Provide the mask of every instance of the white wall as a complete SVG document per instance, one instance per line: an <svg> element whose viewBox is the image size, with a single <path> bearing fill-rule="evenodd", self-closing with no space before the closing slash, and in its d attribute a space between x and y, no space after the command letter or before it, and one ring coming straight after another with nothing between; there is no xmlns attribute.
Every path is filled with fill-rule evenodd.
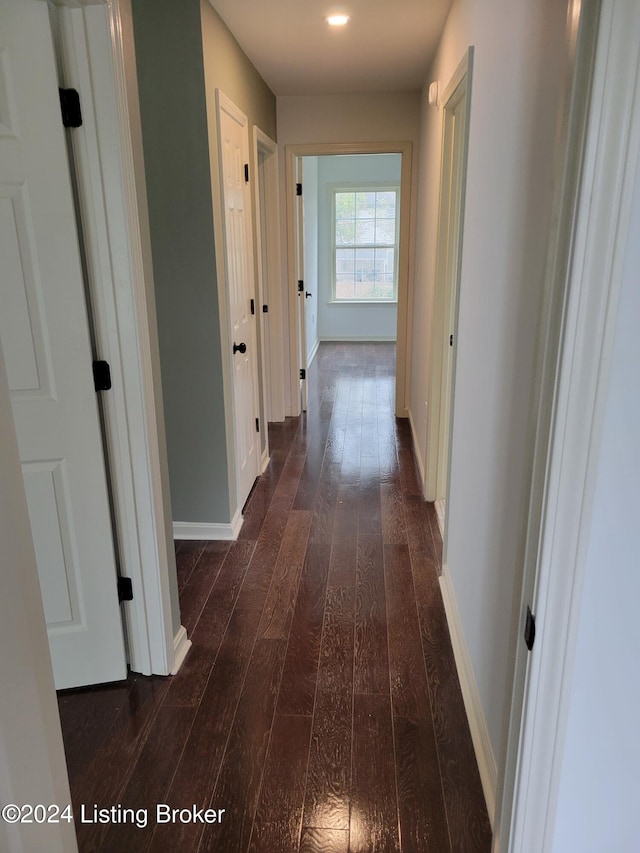
<svg viewBox="0 0 640 853"><path fill-rule="evenodd" d="M331 155L318 157L318 208L319 212L318 229L319 252L318 259L318 333L321 340L395 340L397 328L397 304L337 304L331 302L332 256L331 211L330 188L332 184L363 182L395 183L399 188L401 175L401 154L383 154L379 155Z"/></svg>
<svg viewBox="0 0 640 853"><path fill-rule="evenodd" d="M623 853L640 849L640 825L637 812L640 801L640 736L637 729L640 716L640 679L638 675L640 572L640 494L637 475L640 470L640 399L637 392L640 369L640 339L636 330L640 311L640 243L632 237L628 245L611 365L584 582L557 811L553 851L579 850L583 853ZM630 235L640 234L640 177L636 184Z"/></svg>
<svg viewBox="0 0 640 853"><path fill-rule="evenodd" d="M409 280L413 279L413 261L415 246L415 231L414 227L417 191L417 156L420 128L420 97L418 93L386 93L382 94L295 96L277 97L277 122L280 157L281 211L286 212L285 177L285 147L290 144L331 143L411 142L413 147L411 197L411 220ZM288 283L284 282L286 296L283 305L284 351L289 353L289 318ZM285 406L290 412L291 402L289 383L285 383ZM286 258L286 230L283 226L282 257Z"/></svg>
<svg viewBox="0 0 640 853"><path fill-rule="evenodd" d="M304 271L305 293L310 293L311 297L305 298L305 309L307 364L310 364L317 350L318 344L318 225L318 157L304 157L303 162L303 199L304 221Z"/></svg>
<svg viewBox="0 0 640 853"><path fill-rule="evenodd" d="M447 562L493 754L500 772L504 759L510 697L514 643L513 610L520 586L519 548L525 496L528 492L528 423L538 316L551 206L553 149L564 56L565 4L547 0L533 4L525 0L456 0L446 23L441 44L426 83L439 79L442 92L471 44L475 47L471 100L470 139L462 256L450 490L447 510L448 535ZM434 282L442 113L427 105L425 85L422 118L410 410L419 451L426 460L429 380L429 337Z"/></svg>

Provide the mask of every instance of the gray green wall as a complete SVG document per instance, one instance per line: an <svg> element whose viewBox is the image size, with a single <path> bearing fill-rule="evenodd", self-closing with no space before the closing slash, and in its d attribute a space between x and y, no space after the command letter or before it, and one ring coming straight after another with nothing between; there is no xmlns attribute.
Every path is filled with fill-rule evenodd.
<svg viewBox="0 0 640 853"><path fill-rule="evenodd" d="M199 0L133 0L133 14L160 346L161 365L173 515L173 521L223 523L230 520L218 300L214 242L208 138Z"/></svg>
<svg viewBox="0 0 640 853"><path fill-rule="evenodd" d="M207 0L132 0L159 335L173 521L192 523L229 523L235 511L235 497L229 490L228 450L232 447L225 423L225 396L221 342L221 304L217 281L224 282L219 184L215 87L219 87L248 116L250 129L255 123L274 139L276 131L276 99Z"/></svg>

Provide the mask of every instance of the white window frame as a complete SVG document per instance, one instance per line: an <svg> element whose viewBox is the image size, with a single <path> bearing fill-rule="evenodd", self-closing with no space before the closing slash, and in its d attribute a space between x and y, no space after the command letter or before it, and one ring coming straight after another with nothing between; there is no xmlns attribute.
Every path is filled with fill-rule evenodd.
<svg viewBox="0 0 640 853"><path fill-rule="evenodd" d="M329 202L331 222L331 294L330 303L339 305L350 304L360 305L371 304L392 305L398 303L399 255L400 247L399 242L400 228L401 188L399 182L361 182L333 184L329 185ZM393 245L373 244L336 245L336 194L340 192L385 192L394 191L396 195L395 216L395 240ZM338 248L345 249L394 248L395 254L393 292L393 298L389 299L382 298L350 299L336 297L336 252Z"/></svg>

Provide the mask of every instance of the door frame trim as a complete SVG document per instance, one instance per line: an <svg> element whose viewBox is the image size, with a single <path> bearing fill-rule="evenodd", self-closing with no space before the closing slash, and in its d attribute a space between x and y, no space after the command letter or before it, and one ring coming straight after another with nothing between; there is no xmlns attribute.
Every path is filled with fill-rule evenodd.
<svg viewBox="0 0 640 853"><path fill-rule="evenodd" d="M296 226L295 161L297 157L349 154L382 154L393 153L402 155L398 280L395 411L397 417L408 417L408 382L409 374L407 359L410 353L409 302L411 261L410 257L411 215L411 185L413 144L409 141L394 142L344 143L319 143L289 144L285 146L286 233L287 245L286 274L286 303L289 314L289 352L286 366L289 377L292 410L286 413L293 416L300 416L298 349L299 324L298 311L292 310L297 294L296 263Z"/></svg>
<svg viewBox="0 0 640 853"><path fill-rule="evenodd" d="M551 274L566 253L566 268L549 299L545 359L538 427L532 498L539 502L540 526L528 524L531 537L525 557L523 605L528 590L534 589L532 601L536 622L536 644L522 669L516 664L499 828L492 849L525 853L550 849L554 828L579 623L600 440L607 398L609 370L621 284L635 182L640 163L640 89L636 83L640 62L640 47L635 36L640 26L640 6L604 0L598 20L598 4L589 5L588 33L597 39L592 87L584 140L584 164L579 182L572 193L578 200L574 215L552 249ZM566 191L567 163L583 154L572 145L558 192ZM569 3L569 21L578 22L579 0ZM557 329L551 323L557 301L563 309ZM540 416L547 417L547 425L540 434ZM524 643L519 629L519 651ZM584 65L576 73L584 77Z"/></svg>
<svg viewBox="0 0 640 853"><path fill-rule="evenodd" d="M174 636L169 572L175 568L170 507L148 219L135 69L130 68L133 46L125 44L121 16L131 14L128 0L110 0L102 4L78 6L72 2L57 9L62 67L66 85L72 85L81 93L84 133L75 135L73 144L95 331L101 355L109 361L114 385L103 400L108 464L110 472L120 570L133 580L134 599L123 604L130 667L138 673L167 675L176 671L176 656L182 660L190 644L181 625Z"/></svg>
<svg viewBox="0 0 640 853"><path fill-rule="evenodd" d="M259 295L258 320L261 336L261 350L264 398L265 402L263 416L265 421L283 422L285 417L283 362L282 342L283 338L281 279L282 275L279 223L280 222L278 144L254 124L253 131L254 200L257 277ZM265 291L268 295L269 311L269 352L265 344L264 324L260 305L265 301ZM264 179L264 199L267 215L266 229L262 227L261 214L261 175ZM265 282L262 267L262 257L263 249L266 255L267 277ZM266 381L266 372L269 371L270 383ZM264 156L260 165L260 154Z"/></svg>
<svg viewBox="0 0 640 853"><path fill-rule="evenodd" d="M450 382L450 399L449 428L446 435L442 435L445 412L443 404L445 369L443 350L445 343L445 322L447 314L453 315L454 335L456 339L461 275L467 166L470 128L474 47L469 47L446 87L442 99L442 154L440 168L440 188L438 210L438 231L434 297L434 316L431 345L425 471L423 486L425 499L429 501L448 499L450 459L443 494L438 493L442 490L442 465L443 443L447 442L447 451L450 455L453 422L453 408L457 345L453 349ZM458 102L452 101L462 83L465 83L465 124L461 150L459 199L452 198L452 193L444 185L447 152L444 147L447 130L453 119L452 109ZM452 221L451 210L453 206L457 225L456 264L455 283L451 283L446 275L446 257L449 248L448 227ZM457 165L453 162L446 175L453 177ZM445 528L443 560L446 560L446 521ZM447 222L442 221L446 204ZM452 139L452 158L456 142ZM442 239L446 228L447 240Z"/></svg>

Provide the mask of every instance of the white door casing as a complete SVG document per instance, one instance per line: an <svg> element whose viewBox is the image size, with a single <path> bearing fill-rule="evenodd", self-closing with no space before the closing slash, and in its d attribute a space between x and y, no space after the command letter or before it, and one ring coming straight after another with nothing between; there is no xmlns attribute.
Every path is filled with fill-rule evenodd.
<svg viewBox="0 0 640 853"><path fill-rule="evenodd" d="M91 304L96 351L110 362L113 385L101 399L120 572L132 580L133 599L122 604L126 628L128 661L133 672L166 675L177 670L190 645L184 626L174 625L172 582L175 569L157 335L150 240L130 0L78 6L75 0L59 0L50 11L59 59L59 83L79 90L82 109L82 126L70 132Z"/></svg>
<svg viewBox="0 0 640 853"><path fill-rule="evenodd" d="M269 261L266 234L265 234L268 217L266 206L267 201L264 186L265 181L264 168L265 155L256 148L255 171L258 181L256 205L256 232L258 244L258 277L259 305L269 307L269 280L268 265ZM265 407L268 422L275 420L272 413L274 392L273 387L274 376L271 368L273 359L271 355L274 343L268 313L261 320L261 353L264 364L263 376Z"/></svg>
<svg viewBox="0 0 640 853"><path fill-rule="evenodd" d="M218 89L217 102L220 161L224 229L225 281L228 310L232 384L237 492L238 507L242 507L259 473L260 456L257 427L258 403L257 339L254 316L251 312L251 299L256 300L252 233L251 198L245 172L249 162L248 122L246 116Z"/></svg>
<svg viewBox="0 0 640 853"><path fill-rule="evenodd" d="M457 349L457 311L459 299L458 289L462 248L462 235L470 102L470 84L474 48L470 48L443 93L443 128L435 293L434 298L430 381L428 430L425 475L425 495L428 500L447 500L448 492L455 357Z"/></svg>
<svg viewBox="0 0 640 853"><path fill-rule="evenodd" d="M37 0L6 0L0 8L0 249L3 261L0 283L0 338L4 350L57 688L117 680L127 675L101 435L92 374L92 360L77 235L64 134L60 112L47 6Z"/></svg>
<svg viewBox="0 0 640 853"><path fill-rule="evenodd" d="M449 284L448 293L445 305L445 343L444 352L445 368L443 372L444 380L441 391L441 408L440 445L443 449L438 466L439 493L446 497L448 490L449 468L449 450L451 438L454 368L457 327L458 284L461 247L461 209L463 205L462 191L464 182L464 173L465 138L467 111L467 79L466 74L451 97L450 110L451 124L455 128L452 153L454 165L452 172L451 191L454 213L449 224L447 270L447 277Z"/></svg>
<svg viewBox="0 0 640 853"><path fill-rule="evenodd" d="M262 354L263 360L263 375L265 379L266 417L269 422L281 422L285 418L283 343L281 285L282 279L280 252L278 154L277 144L256 126L254 126L254 173L257 177L256 198L256 235L260 265L258 280L262 303L266 305L267 312L258 315L262 322L264 350Z"/></svg>
<svg viewBox="0 0 640 853"><path fill-rule="evenodd" d="M568 15L571 58L567 71L571 88L562 130L561 169L557 182L556 207L557 231L552 235L545 286L544 347L538 363L540 390L520 615L531 602L536 624L535 647L525 655L521 630L514 680L507 759L499 827L493 850L523 853L551 849L574 671L577 633L583 614L581 605L602 430L609 393L609 375L627 244L637 236L629 232L636 177L640 162L640 50L637 34L640 23L640 7L635 3L604 2L587 4L572 0Z"/></svg>
<svg viewBox="0 0 640 853"><path fill-rule="evenodd" d="M298 325L299 331L297 360L299 372L299 400L301 411L307 411L307 383L306 379L307 363L306 318L306 293L304 281L305 276L304 231L304 211L303 194L304 190L303 177L303 157L296 157L296 187L302 190L299 194L296 188L296 231L297 235L296 248L297 282L297 299Z"/></svg>

